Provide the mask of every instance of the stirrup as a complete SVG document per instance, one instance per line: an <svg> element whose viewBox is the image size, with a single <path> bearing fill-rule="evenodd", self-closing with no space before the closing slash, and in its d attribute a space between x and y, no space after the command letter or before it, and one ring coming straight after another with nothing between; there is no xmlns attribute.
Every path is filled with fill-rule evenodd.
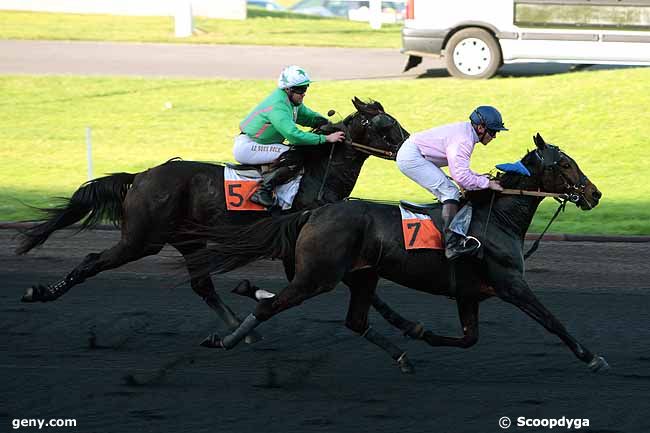
<svg viewBox="0 0 650 433"><path fill-rule="evenodd" d="M452 246L454 245L446 246L445 249L445 257L449 260L453 260L461 256L472 253L479 250L482 244L481 244L480 240L472 236L465 236L460 243L460 245Z"/></svg>
<svg viewBox="0 0 650 433"><path fill-rule="evenodd" d="M248 199L253 203L269 208L273 206L275 202L273 195L273 192L268 192L268 194L259 189Z"/></svg>
<svg viewBox="0 0 650 433"><path fill-rule="evenodd" d="M472 248L472 250L475 250L480 248L482 244L481 244L480 240L476 238L473 236L466 236L463 241L463 247L466 248ZM476 244L476 246L475 247L467 246L468 241L470 241L470 240L474 241Z"/></svg>

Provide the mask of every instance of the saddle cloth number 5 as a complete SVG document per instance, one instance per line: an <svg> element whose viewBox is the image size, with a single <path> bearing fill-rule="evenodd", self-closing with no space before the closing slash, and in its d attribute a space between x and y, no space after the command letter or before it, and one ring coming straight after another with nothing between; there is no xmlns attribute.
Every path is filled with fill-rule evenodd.
<svg viewBox="0 0 650 433"><path fill-rule="evenodd" d="M266 209L262 206L250 201L249 199L257 189L259 185L257 181L247 181L239 180L235 181L225 180L226 204L228 210L243 210L260 211Z"/></svg>

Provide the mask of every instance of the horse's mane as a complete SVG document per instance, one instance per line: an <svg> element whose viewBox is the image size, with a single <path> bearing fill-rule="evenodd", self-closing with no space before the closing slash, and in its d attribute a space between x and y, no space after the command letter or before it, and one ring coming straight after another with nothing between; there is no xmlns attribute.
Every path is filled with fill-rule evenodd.
<svg viewBox="0 0 650 433"><path fill-rule="evenodd" d="M537 189L539 185L539 178L534 173L530 176L526 176L522 174L511 172L499 172L494 177L504 189ZM482 204L490 201L494 192L489 189L466 191L465 196L468 200L475 204ZM526 155L520 160L523 162L528 160L533 152L534 151L528 151Z"/></svg>
<svg viewBox="0 0 650 433"><path fill-rule="evenodd" d="M375 110L382 112L385 112L384 108L380 102L369 99L368 102L365 102L367 108L374 111Z"/></svg>

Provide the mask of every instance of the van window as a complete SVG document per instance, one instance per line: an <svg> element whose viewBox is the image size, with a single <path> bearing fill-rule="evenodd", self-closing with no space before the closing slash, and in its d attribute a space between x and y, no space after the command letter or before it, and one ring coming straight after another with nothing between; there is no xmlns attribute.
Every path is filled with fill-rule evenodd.
<svg viewBox="0 0 650 433"><path fill-rule="evenodd" d="M615 29L628 30L650 30L650 1L613 1L609 0L593 1L577 0L560 2L545 0L525 0L523 1L515 1L515 13L514 20L516 25L523 27L583 28Z"/></svg>

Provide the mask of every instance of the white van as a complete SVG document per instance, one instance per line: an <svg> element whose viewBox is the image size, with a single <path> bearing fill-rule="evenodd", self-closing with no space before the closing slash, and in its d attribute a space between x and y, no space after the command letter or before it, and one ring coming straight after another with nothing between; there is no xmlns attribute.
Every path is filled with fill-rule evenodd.
<svg viewBox="0 0 650 433"><path fill-rule="evenodd" d="M291 12L329 17L345 17L353 21L363 21L368 22L370 19L370 0L301 0L291 7ZM405 0L390 0L392 1L381 0L380 3L382 12L381 17L381 22L386 23L394 23L403 21L404 16L403 12L405 8Z"/></svg>
<svg viewBox="0 0 650 433"><path fill-rule="evenodd" d="M448 70L453 76L476 79L492 77L503 63L548 62L591 64L650 65L650 0L407 0L406 20L402 31L403 53L410 56L405 71L422 62L422 56L443 56Z"/></svg>

